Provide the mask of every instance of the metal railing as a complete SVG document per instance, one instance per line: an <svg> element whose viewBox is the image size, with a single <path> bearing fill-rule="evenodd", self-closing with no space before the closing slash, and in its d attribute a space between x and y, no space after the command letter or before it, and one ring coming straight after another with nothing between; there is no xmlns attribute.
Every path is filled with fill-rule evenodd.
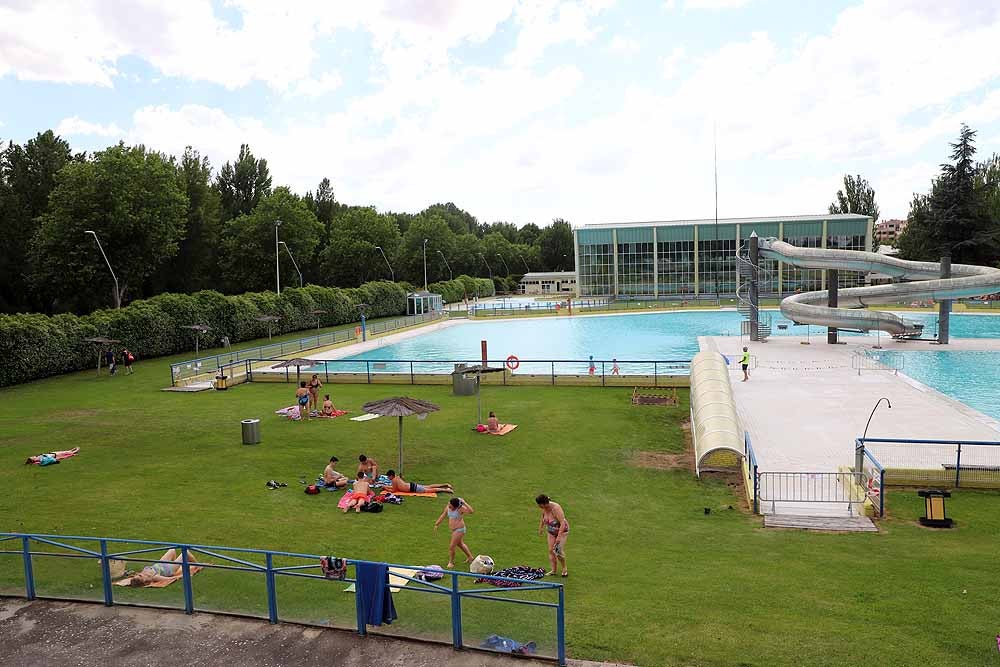
<svg viewBox="0 0 1000 667"><path fill-rule="evenodd" d="M857 472L758 472L757 495L760 503L770 503L772 513L776 512L776 503L805 503L846 504L849 513L853 513L855 505L860 505L864 502L863 485L863 473Z"/></svg>
<svg viewBox="0 0 1000 667"><path fill-rule="evenodd" d="M182 610L187 614L214 610L195 607L193 568L248 573L262 577L266 596L267 616L239 614L276 623L280 621L277 580L281 578L322 581L317 586L340 582L353 583L359 590L354 597L354 629L363 636L369 633L365 616L363 586L355 577L331 581L321 574L320 555L278 551L141 540L21 533L0 533L0 543L19 543L19 549L1 549L0 556L21 556L24 575L24 597L29 600L42 599L82 599L38 595L35 562L39 558L96 559L99 563L102 588L100 601L105 605L148 606ZM548 609L555 612L554 655L542 654L536 657L555 659L559 665L566 665L565 638L565 596L562 584L540 581L530 581L444 570L440 584L405 575L401 571L421 571L424 566L409 566L352 559L344 559L356 569L359 564L387 565L392 574L407 581L392 593L399 601L401 595L417 594L446 596L450 601L451 643L454 648L480 648L474 644L468 644L463 633L463 600L480 600ZM183 606L175 607L116 601L111 568L113 560L147 564L164 563L180 566ZM316 588L309 599L327 612L328 591ZM180 561L149 557L165 548L179 550ZM490 583L463 589L461 583L484 578ZM505 616L494 614L487 620L492 624L500 623ZM516 588L501 586L506 581L521 585ZM348 627L322 623L308 623L325 627ZM546 594L555 595L555 601L542 600ZM415 638L439 642L435 637L424 636ZM135 589L125 588L119 593L124 596ZM84 590L93 591L93 584L89 582ZM131 547L122 550L114 545L127 545ZM535 591L529 596L509 597ZM204 556L220 562L206 562Z"/></svg>
<svg viewBox="0 0 1000 667"><path fill-rule="evenodd" d="M863 456L878 462L884 472L884 485L895 486L930 486L950 488L1000 488L1000 441L867 438L857 438L856 443L856 468L861 464Z"/></svg>
<svg viewBox="0 0 1000 667"><path fill-rule="evenodd" d="M888 355L883 357L882 355L872 354L862 350L857 350L852 356L852 369L857 371L860 376L863 370L893 371L895 375L901 370L903 370L905 365L905 357L901 355Z"/></svg>
<svg viewBox="0 0 1000 667"><path fill-rule="evenodd" d="M221 353L178 362L170 365L171 379L171 386L197 376L208 374L213 375L222 367L246 360L277 359L289 354L326 347L360 338L360 323L354 327L305 337L298 339L232 350ZM446 317L444 313L440 312L394 318L366 324L366 335L372 336Z"/></svg>
<svg viewBox="0 0 1000 667"><path fill-rule="evenodd" d="M879 518L884 516L886 486L885 469L872 453L866 450L862 441L857 439L855 454L856 458L854 470L863 474L863 487L866 496L877 510Z"/></svg>
<svg viewBox="0 0 1000 667"><path fill-rule="evenodd" d="M483 362L479 359L436 359L432 360L356 359L316 360L312 366L297 368L274 368L282 359L246 359L241 361L220 365L219 372L230 377L243 377L248 382L265 381L299 382L303 376L318 374L324 382L339 382L410 384L442 384L442 376L452 376L457 365L475 366ZM592 373L589 360L517 360L514 371L508 365L516 362L505 360L487 360L487 365L504 368L502 373L483 374L482 384L507 384L543 383L556 385L560 377L587 378L602 386L633 386L636 380L658 386L667 379L690 374L690 360L594 360Z"/></svg>
<svg viewBox="0 0 1000 667"><path fill-rule="evenodd" d="M748 483L753 513L759 515L759 495L760 485L759 468L749 433L750 432L744 431L744 454L745 478Z"/></svg>

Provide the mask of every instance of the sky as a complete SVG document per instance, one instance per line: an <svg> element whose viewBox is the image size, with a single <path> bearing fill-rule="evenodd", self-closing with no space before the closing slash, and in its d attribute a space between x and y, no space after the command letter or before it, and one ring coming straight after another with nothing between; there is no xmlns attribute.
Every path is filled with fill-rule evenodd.
<svg viewBox="0 0 1000 667"><path fill-rule="evenodd" d="M575 224L714 217L714 167L717 163L719 217L824 213L846 173L861 174L873 184L884 218L905 217L913 192L925 192L963 122L977 130L981 157L1000 150L1000 3L977 0L864 0L859 2L759 0L369 0L358 2L243 0L104 1L100 0L0 0L0 139L22 142L51 127L77 150L95 151L121 140L177 155L189 144L209 157L216 169L237 156L241 142L268 161L275 184L303 193L330 177L338 201L390 211L418 211L433 203L452 201L484 221L544 224L559 216Z"/></svg>

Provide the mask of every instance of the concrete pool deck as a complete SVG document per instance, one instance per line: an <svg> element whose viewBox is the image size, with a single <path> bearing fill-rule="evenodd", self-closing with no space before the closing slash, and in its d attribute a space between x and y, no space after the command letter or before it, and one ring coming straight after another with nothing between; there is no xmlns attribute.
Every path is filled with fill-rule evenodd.
<svg viewBox="0 0 1000 667"><path fill-rule="evenodd" d="M868 437L938 439L1000 440L999 422L904 375L890 370L860 370L853 364L856 353L872 349L876 339L865 337L841 337L847 344L829 345L824 337L812 336L810 345L804 345L805 337L772 337L765 343L753 343L738 337L699 337L701 349L714 349L736 359L745 344L757 360L749 382L741 382L741 373L732 372L734 398L744 427L749 432L761 471L836 472L839 467L854 465L854 439L862 435L873 406L883 395L892 402L892 410L882 406L875 414L868 431ZM883 335L881 342L883 350L914 351L1000 350L1000 339L955 339L951 345L939 346L917 341L896 341Z"/></svg>

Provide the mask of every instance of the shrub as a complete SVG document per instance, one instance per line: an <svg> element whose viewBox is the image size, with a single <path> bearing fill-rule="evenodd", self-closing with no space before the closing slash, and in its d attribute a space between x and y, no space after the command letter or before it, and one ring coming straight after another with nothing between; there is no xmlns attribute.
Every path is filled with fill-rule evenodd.
<svg viewBox="0 0 1000 667"><path fill-rule="evenodd" d="M256 320L259 315L277 315L282 319L272 325L272 333L285 333L314 328L316 324L315 308L328 311L320 316L321 326L333 326L355 322L358 318L357 304L366 303L369 318L405 314L407 289L397 283L378 281L350 289L315 286L286 289L280 296L270 291L228 296L210 290L189 294L167 293L133 303L119 310L102 310L83 316L64 314L51 317L39 314L0 315L0 357L6 361L0 367L0 386L9 386L53 375L96 367L98 351L84 338L102 336L122 341L117 348L126 347L142 359L195 350L195 333L183 326L194 324L207 324L211 330L201 338L201 344L217 343L226 335L233 344L267 335L267 324Z"/></svg>

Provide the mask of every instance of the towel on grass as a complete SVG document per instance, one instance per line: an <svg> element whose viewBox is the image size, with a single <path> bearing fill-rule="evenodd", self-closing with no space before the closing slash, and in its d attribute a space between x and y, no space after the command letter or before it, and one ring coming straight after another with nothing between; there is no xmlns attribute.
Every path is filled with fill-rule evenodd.
<svg viewBox="0 0 1000 667"><path fill-rule="evenodd" d="M524 565L518 565L492 573L492 576L524 580L525 582L537 580L544 578L545 574L545 570L541 568L534 568ZM488 583L494 586L504 588L515 588L521 586L522 584L510 581L499 581L486 577L476 578L475 583Z"/></svg>
<svg viewBox="0 0 1000 667"><path fill-rule="evenodd" d="M403 568L389 568L389 584L391 593L397 593L410 582L410 579L415 578L422 570ZM343 590L345 592L356 592L355 584L353 583Z"/></svg>
<svg viewBox="0 0 1000 667"><path fill-rule="evenodd" d="M369 413L359 416L350 418L351 421L363 422L379 418L382 415L373 414Z"/></svg>
<svg viewBox="0 0 1000 667"><path fill-rule="evenodd" d="M498 431L490 431L488 430L479 432L484 433L500 436L506 435L517 428L517 424L500 424Z"/></svg>
<svg viewBox="0 0 1000 667"><path fill-rule="evenodd" d="M350 501L350 497L353 492L348 490L340 500L338 503L338 509L345 509ZM370 491L367 497L366 502L370 502L376 495Z"/></svg>
<svg viewBox="0 0 1000 667"><path fill-rule="evenodd" d="M164 588L170 585L176 581L183 578L183 574L180 573L175 576L151 582L143 586L149 588ZM131 582L131 577L129 577L112 583L117 586L130 586ZM190 566L190 571L192 576L198 572L204 567L195 565Z"/></svg>
<svg viewBox="0 0 1000 667"><path fill-rule="evenodd" d="M410 492L392 491L393 494L397 496L402 496L425 497L436 498L438 493L429 491L421 492Z"/></svg>
<svg viewBox="0 0 1000 667"><path fill-rule="evenodd" d="M324 418L331 419L348 414L348 411L335 409L332 414L328 415L321 413L315 415L319 418Z"/></svg>

